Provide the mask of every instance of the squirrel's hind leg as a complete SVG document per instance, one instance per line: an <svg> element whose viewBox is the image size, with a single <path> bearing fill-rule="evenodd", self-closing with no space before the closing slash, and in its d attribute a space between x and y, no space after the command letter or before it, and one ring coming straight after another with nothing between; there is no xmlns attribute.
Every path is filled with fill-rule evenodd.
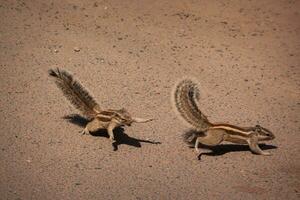
<svg viewBox="0 0 300 200"><path fill-rule="evenodd" d="M83 135L87 134L87 135L91 133L89 131L87 127L87 126L81 131L79 132Z"/></svg>
<svg viewBox="0 0 300 200"><path fill-rule="evenodd" d="M88 122L86 126L81 132L83 135L86 134L90 134L90 132L95 132L99 130L100 129L104 129L103 125L101 124L99 120L95 119L91 120L93 121Z"/></svg>
<svg viewBox="0 0 300 200"><path fill-rule="evenodd" d="M204 154L207 154L211 152L200 152L199 145L200 144L202 144L208 146L215 146L219 144L223 141L224 136L224 132L221 130L208 130L205 132L205 136L201 136L197 137L195 144L195 150L197 154L198 152L198 160L201 160L201 156Z"/></svg>

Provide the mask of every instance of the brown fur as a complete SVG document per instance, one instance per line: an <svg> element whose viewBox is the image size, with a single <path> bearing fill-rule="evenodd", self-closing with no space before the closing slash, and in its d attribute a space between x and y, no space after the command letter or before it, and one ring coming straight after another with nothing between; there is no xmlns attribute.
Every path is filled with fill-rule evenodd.
<svg viewBox="0 0 300 200"><path fill-rule="evenodd" d="M134 122L142 123L150 121L153 119L148 119L134 118L128 113L126 109L112 110L114 109L101 110L99 105L93 97L89 93L71 74L64 70L58 68L54 70L52 69L49 70L49 75L55 78L55 82L57 86L61 89L65 97L70 101L72 105L83 113L90 120L82 132L83 134L87 134L90 132L94 132L100 129L107 129L108 133L111 140L114 140L114 135L113 130L117 127L125 125L130 126Z"/></svg>
<svg viewBox="0 0 300 200"><path fill-rule="evenodd" d="M184 136L184 141L190 144L195 142L195 148L198 153L200 153L199 144L202 144L208 146L215 146L219 144L224 141L226 141L238 144L248 144L252 152L256 154L265 155L270 155L270 154L261 150L258 145L258 142L261 141L273 140L275 137L271 131L258 125L254 127L249 127L245 128L224 123L216 124L211 123L207 118L201 111L198 106L197 101L199 98L199 91L196 85L196 83L189 79L184 79L177 84L174 94L174 103L177 110L182 118L187 122L192 125L195 131L191 131L187 132Z"/></svg>

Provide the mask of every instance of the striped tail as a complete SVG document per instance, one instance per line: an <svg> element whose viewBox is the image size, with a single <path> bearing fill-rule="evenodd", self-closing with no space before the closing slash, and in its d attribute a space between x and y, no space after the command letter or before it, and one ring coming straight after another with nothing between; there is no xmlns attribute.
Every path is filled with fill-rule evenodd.
<svg viewBox="0 0 300 200"><path fill-rule="evenodd" d="M190 146L194 146L195 143L197 138L203 136L205 136L205 133L191 129L187 131L181 136L183 137L183 141L189 145Z"/></svg>
<svg viewBox="0 0 300 200"><path fill-rule="evenodd" d="M57 86L61 89L64 95L71 103L76 108L81 111L84 115L90 119L95 117L100 111L100 107L99 106L96 102L95 100L88 92L78 81L74 79L72 75L66 71L58 69L51 69L48 71L49 75L55 78L55 82Z"/></svg>
<svg viewBox="0 0 300 200"><path fill-rule="evenodd" d="M199 99L199 91L196 85L192 80L188 79L184 79L177 84L175 89L174 96L175 106L181 117L199 131L202 131L206 129L212 125L198 107L197 102Z"/></svg>

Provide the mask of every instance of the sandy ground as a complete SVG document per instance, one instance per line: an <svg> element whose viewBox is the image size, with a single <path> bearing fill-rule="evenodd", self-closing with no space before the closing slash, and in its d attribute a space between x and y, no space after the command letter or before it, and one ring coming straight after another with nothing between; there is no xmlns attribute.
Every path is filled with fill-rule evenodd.
<svg viewBox="0 0 300 200"><path fill-rule="evenodd" d="M0 0L0 7L0 138L1 143L0 156L0 199L291 199L300 199L300 133L300 70L299 66L300 40L300 1L286 0L218 1L174 0L170 1L134 0L88 1L70 0L50 1ZM233 145L222 145L214 156L206 156L199 162L193 150L183 143L181 136L189 127L179 119L173 109L170 97L173 85L184 76L193 76L201 83L201 108L212 122L224 122L244 126L252 126L258 123L272 130L277 139L266 144L263 149L272 153L270 157L258 156L251 153L248 147ZM65 120L63 116L78 113L65 99L47 74L47 69L59 67L69 70L88 88L104 108L126 108L135 116L157 118L155 122L134 125L116 133L119 144L115 152L106 135L80 135L82 118ZM151 139L162 144L150 144Z"/></svg>

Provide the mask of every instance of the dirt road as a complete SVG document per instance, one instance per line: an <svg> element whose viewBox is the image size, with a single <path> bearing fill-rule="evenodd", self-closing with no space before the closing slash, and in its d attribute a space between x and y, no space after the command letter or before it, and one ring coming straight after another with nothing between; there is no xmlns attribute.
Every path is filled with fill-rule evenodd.
<svg viewBox="0 0 300 200"><path fill-rule="evenodd" d="M134 0L89 1L69 0L39 1L35 0L0 0L0 139L1 143L0 156L0 199L291 199L300 199L300 114L300 68L299 64L300 42L300 1L285 0L219 1L173 0L168 1ZM181 121L173 110L170 96L175 83L184 76L192 76L200 82L201 96L201 108L212 122L224 122L242 126L253 126L258 123L274 132L276 139L263 146L264 150L273 153L270 157L253 155L247 147L223 144L215 156L205 156L201 162L197 160L194 151L183 143L181 136L189 127ZM119 143L115 152L106 135L81 135L81 122L64 119L65 115L79 113L65 99L47 74L47 69L61 67L73 73L101 104L103 108L126 108L135 116L157 118L154 122L126 127L118 137ZM146 141L156 141L162 144L151 144Z"/></svg>

